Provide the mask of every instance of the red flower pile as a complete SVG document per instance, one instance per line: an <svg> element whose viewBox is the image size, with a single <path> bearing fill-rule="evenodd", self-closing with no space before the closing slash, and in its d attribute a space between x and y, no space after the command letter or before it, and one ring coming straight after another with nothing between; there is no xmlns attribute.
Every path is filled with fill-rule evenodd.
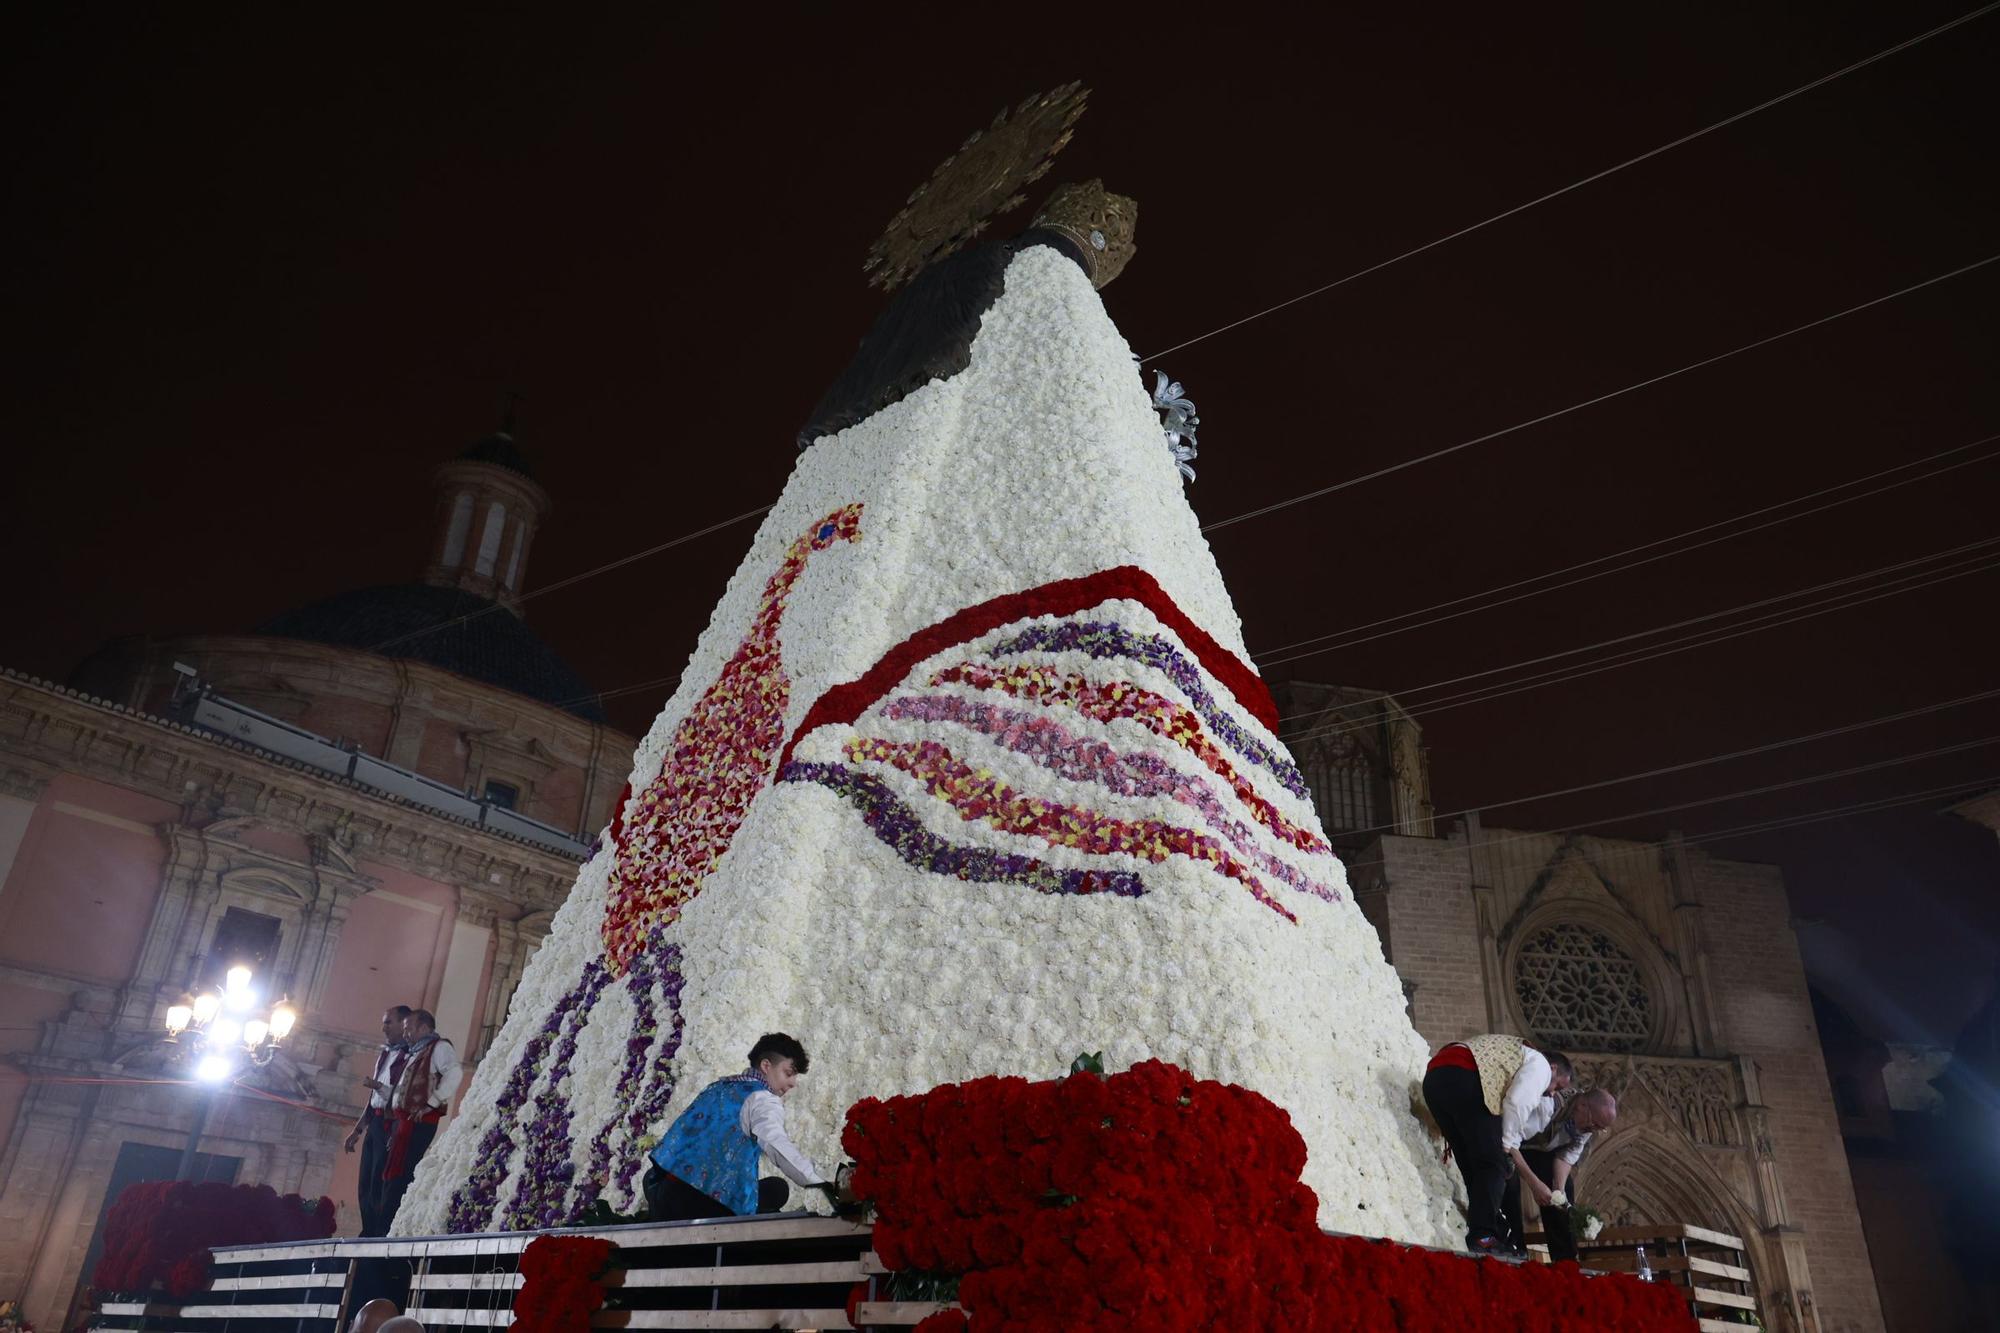
<svg viewBox="0 0 2000 1333"><path fill-rule="evenodd" d="M1302 1330L1581 1330L1613 1327L1639 1333L1693 1328L1687 1309L1672 1289L1617 1276L1585 1279L1573 1266L1511 1265L1320 1232L1315 1194L1299 1180L1307 1149L1284 1111L1260 1095L1152 1060L1110 1077L1081 1072L1051 1083L991 1077L887 1101L863 1100L850 1111L843 1142L856 1163L854 1191L877 1207L874 1248L892 1270L961 1273L958 1310L925 1320L923 1331L1284 1328Z"/></svg>
<svg viewBox="0 0 2000 1333"><path fill-rule="evenodd" d="M592 1315L604 1305L605 1287L600 1280L616 1247L613 1242L595 1237L544 1235L533 1240L522 1253L517 1267L524 1280L513 1302L515 1333L589 1333Z"/></svg>
<svg viewBox="0 0 2000 1333"><path fill-rule="evenodd" d="M211 1264L210 1247L320 1239L334 1233L335 1207L328 1197L310 1203L297 1194L280 1195L268 1185L233 1185L219 1182L159 1181L129 1185L118 1197L105 1222L103 1252L91 1279L98 1293L144 1296L161 1286L174 1300L186 1300L207 1286Z"/></svg>

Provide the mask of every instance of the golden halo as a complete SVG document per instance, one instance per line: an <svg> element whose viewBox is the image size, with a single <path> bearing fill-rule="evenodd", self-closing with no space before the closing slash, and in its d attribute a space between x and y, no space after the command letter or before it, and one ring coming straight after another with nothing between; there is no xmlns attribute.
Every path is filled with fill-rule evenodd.
<svg viewBox="0 0 2000 1333"><path fill-rule="evenodd" d="M910 280L927 265L965 246L984 230L987 220L1024 202L1020 189L1048 172L1055 155L1068 143L1089 92L1079 80L1028 98L1012 109L1003 107L986 130L974 132L953 155L944 160L912 194L870 250L863 269L872 284L891 289Z"/></svg>

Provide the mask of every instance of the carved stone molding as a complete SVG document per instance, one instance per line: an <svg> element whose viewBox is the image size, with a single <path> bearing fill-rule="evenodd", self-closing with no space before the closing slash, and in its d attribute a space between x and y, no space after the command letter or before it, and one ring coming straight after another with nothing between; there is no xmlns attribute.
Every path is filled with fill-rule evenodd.
<svg viewBox="0 0 2000 1333"><path fill-rule="evenodd" d="M47 766L14 761L10 758L8 762L0 763L0 794L32 802L40 800L56 770Z"/></svg>
<svg viewBox="0 0 2000 1333"><path fill-rule="evenodd" d="M563 901L577 869L576 859L467 824L215 736L12 676L0 715L0 773L21 772L30 786L64 770L126 787L180 806L185 824L205 825L218 820L252 817L303 836L320 838L332 864L369 859L417 874L498 889L523 910L553 909Z"/></svg>
<svg viewBox="0 0 2000 1333"><path fill-rule="evenodd" d="M1691 1142L1704 1147L1735 1148L1743 1146L1750 1138L1745 1122L1744 1092L1738 1080L1736 1066L1732 1061L1636 1056L1570 1054L1579 1087L1604 1088L1622 1099L1640 1082Z"/></svg>

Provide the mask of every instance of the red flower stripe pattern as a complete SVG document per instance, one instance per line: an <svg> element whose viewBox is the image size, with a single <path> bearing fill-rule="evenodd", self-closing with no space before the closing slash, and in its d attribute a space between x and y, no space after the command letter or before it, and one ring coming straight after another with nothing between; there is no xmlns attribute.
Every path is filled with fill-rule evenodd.
<svg viewBox="0 0 2000 1333"><path fill-rule="evenodd" d="M1235 770L1227 755L1205 733L1200 719L1192 710L1158 694L1124 682L1098 684L1076 673L1062 673L1048 666L1028 665L998 669L968 661L933 674L932 685L957 684L999 692L1046 706L1066 706L1097 722L1129 720L1185 749L1225 781L1257 821L1302 850L1325 854L1329 849L1324 839L1289 821Z"/></svg>
<svg viewBox="0 0 2000 1333"><path fill-rule="evenodd" d="M947 803L965 822L981 821L998 830L1035 837L1054 845L1098 855L1123 854L1158 863L1177 853L1208 864L1222 874L1243 884L1255 899L1296 925L1297 917L1271 895L1255 875L1214 838L1158 820L1125 820L1017 792L985 771L975 770L936 742L905 743L855 736L845 746L846 756L855 763L880 763L900 770L922 782L930 795Z"/></svg>
<svg viewBox="0 0 2000 1333"><path fill-rule="evenodd" d="M1117 566L1080 578L1057 581L998 597L962 610L914 634L884 656L860 678L832 688L816 700L784 749L780 763L788 761L802 737L824 725L853 722L900 683L919 662L1011 623L1040 616L1067 616L1110 600L1125 599L1142 603L1191 650L1204 669L1265 727L1275 734L1280 720L1267 688L1253 670L1182 612L1151 575L1136 566Z"/></svg>
<svg viewBox="0 0 2000 1333"><path fill-rule="evenodd" d="M928 832L908 805L898 799L880 778L843 765L791 761L781 772L781 782L816 783L841 796L857 808L869 830L908 864L935 874L974 883L1006 883L1049 894L1142 896L1146 889L1138 875L1126 871L1090 869L1058 869L1027 855L953 843Z"/></svg>
<svg viewBox="0 0 2000 1333"><path fill-rule="evenodd" d="M859 539L862 505L853 503L831 513L792 543L765 588L752 627L709 688L679 724L659 774L616 824L616 857L602 928L606 959L614 975L622 974L653 927L674 921L727 850L752 801L771 781L789 702L790 682L782 664L779 628L791 591L812 555L836 543Z"/></svg>
<svg viewBox="0 0 2000 1333"><path fill-rule="evenodd" d="M1179 771L1156 755L1144 752L1122 754L1108 744L1075 734L1054 719L953 695L897 696L882 707L880 715L890 720L957 724L1031 760L1066 779L1099 784L1115 793L1130 796L1164 796L1199 813L1210 828L1230 841L1237 851L1292 888L1334 902L1338 895L1281 859L1256 847L1254 832L1226 809L1221 799L1203 782ZM1310 851L1329 851L1323 840L1280 819L1279 836Z"/></svg>

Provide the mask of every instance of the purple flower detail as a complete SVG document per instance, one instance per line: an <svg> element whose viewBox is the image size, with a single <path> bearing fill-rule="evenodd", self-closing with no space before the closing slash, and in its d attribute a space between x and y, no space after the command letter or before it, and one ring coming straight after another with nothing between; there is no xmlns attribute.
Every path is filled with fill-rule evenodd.
<svg viewBox="0 0 2000 1333"><path fill-rule="evenodd" d="M1116 623L1070 621L1031 627L1000 643L993 651L995 656L1035 651L1083 651L1097 659L1116 657L1131 659L1159 670L1173 680L1195 710L1222 741L1240 754L1271 772L1292 795L1309 800L1309 791L1299 771L1290 759L1252 734L1217 704L1204 683L1199 666L1160 636L1140 635Z"/></svg>
<svg viewBox="0 0 2000 1333"><path fill-rule="evenodd" d="M661 942L658 928L624 980L634 999L634 1025L618 1087L618 1101L631 1112L600 1127L590 1143L582 1184L575 1183L571 1106L563 1087L582 1031L611 977L600 960L591 962L525 1048L496 1104L496 1121L480 1144L479 1163L448 1208L447 1229L455 1234L495 1229L538 1229L573 1223L600 1195L611 1174L612 1137L621 1125L634 1140L658 1117L673 1092L672 1067L682 1038L680 952L678 946ZM519 1179L503 1214L498 1196L517 1146L524 1146ZM628 1199L641 1162L635 1154L617 1170ZM664 1041L660 1041L654 996L656 986L664 993L669 1021ZM521 1113L538 1083L533 1118L522 1125Z"/></svg>
<svg viewBox="0 0 2000 1333"><path fill-rule="evenodd" d="M674 1061L682 1040L685 1025L679 1004L684 981L679 969L681 958L679 946L668 946L662 964L662 991L671 1015L671 1030L652 1058L644 1093L638 1098L625 1122L630 1136L636 1140L660 1121L675 1089ZM638 1198L637 1178L645 1161L644 1156L628 1152L618 1174L620 1188L628 1199Z"/></svg>
<svg viewBox="0 0 2000 1333"><path fill-rule="evenodd" d="M594 960L585 967L580 983L582 1002L572 1007L558 1039L542 1091L535 1099L535 1118L525 1127L526 1148L514 1193L505 1215L505 1227L511 1230L542 1229L568 1221L566 1205L575 1169L570 1131L572 1112L564 1085L582 1031L609 976L601 960Z"/></svg>
<svg viewBox="0 0 2000 1333"><path fill-rule="evenodd" d="M498 1206L498 1186L505 1180L516 1145L514 1136L520 1111L539 1078L543 1062L571 1013L581 1004L586 1015L602 985L600 965L593 963L575 985L551 1010L539 1031L527 1042L495 1104L496 1120L480 1143L475 1170L454 1195L447 1209L446 1230L454 1235L491 1229Z"/></svg>
<svg viewBox="0 0 2000 1333"><path fill-rule="evenodd" d="M917 868L967 881L1014 884L1044 893L1071 894L1111 893L1134 898L1145 894L1144 881L1133 872L1100 870L1061 870L1025 855L951 843L923 829L914 812L879 779L845 765L794 761L781 770L780 782L815 782L841 795L858 807L868 828L907 863Z"/></svg>
<svg viewBox="0 0 2000 1333"><path fill-rule="evenodd" d="M948 722L963 726L1069 780L1098 784L1121 796L1167 797L1198 812L1206 823L1248 858L1292 888L1331 901L1339 900L1337 892L1312 880L1290 864L1256 846L1252 829L1232 815L1208 784L1179 771L1158 756L1143 752L1121 754L1110 745L1071 732L1057 721L1028 712L950 695L895 697L882 708L884 718L932 723Z"/></svg>
<svg viewBox="0 0 2000 1333"><path fill-rule="evenodd" d="M583 1180L569 1214L572 1221L601 1196L613 1173L611 1152L613 1137L622 1127L628 1149L616 1175L623 1194L628 1201L636 1197L632 1188L642 1160L629 1149L656 1121L674 1089L673 1066L685 1026L678 1006L682 986L680 946L661 942L664 927L657 927L634 961L626 983L634 1005L634 1020L615 1099L628 1113L601 1126L590 1144ZM656 986L665 1000L668 1019L664 1035L654 1007Z"/></svg>

